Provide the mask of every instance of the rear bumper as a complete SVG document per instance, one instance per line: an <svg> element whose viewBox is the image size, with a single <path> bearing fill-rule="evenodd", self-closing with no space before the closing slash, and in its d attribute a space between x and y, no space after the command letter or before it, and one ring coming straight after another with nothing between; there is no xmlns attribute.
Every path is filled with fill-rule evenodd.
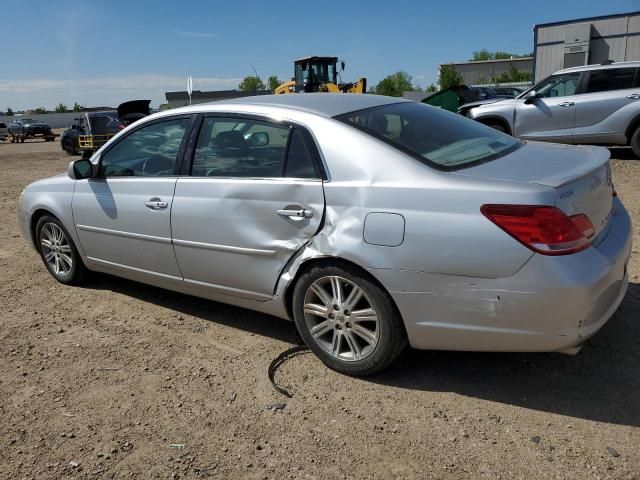
<svg viewBox="0 0 640 480"><path fill-rule="evenodd" d="M621 202L615 198L609 233L598 245L572 255L554 257L535 255L513 276L500 279L475 278L407 271L376 270L372 272L387 286L402 315L411 344L414 348L479 351L554 351L565 350L580 344L593 335L608 321L624 298L628 282L626 268L631 249L632 234L630 218Z"/></svg>

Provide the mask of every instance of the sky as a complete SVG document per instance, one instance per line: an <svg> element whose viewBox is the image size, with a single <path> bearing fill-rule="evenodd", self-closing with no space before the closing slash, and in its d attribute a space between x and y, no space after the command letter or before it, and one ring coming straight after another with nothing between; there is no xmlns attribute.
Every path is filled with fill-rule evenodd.
<svg viewBox="0 0 640 480"><path fill-rule="evenodd" d="M484 48L520 54L533 52L533 24L640 10L640 0L540 0L533 2L457 0L453 2L404 1L330 2L293 2L190 0L123 1L9 0L3 2L1 14L3 46L0 58L0 110L21 110L43 106L51 110L61 102L70 107L76 102L86 106L115 106L123 101L139 98L151 99L153 108L165 102L164 91L186 90L186 74L193 76L193 90L235 89L243 77L257 73L264 81L272 74L286 81L293 75L293 59L310 55L338 56L347 63L342 79L349 82L364 75L372 86L389 74L403 69L423 88L437 81L437 64L469 60L473 52Z"/></svg>

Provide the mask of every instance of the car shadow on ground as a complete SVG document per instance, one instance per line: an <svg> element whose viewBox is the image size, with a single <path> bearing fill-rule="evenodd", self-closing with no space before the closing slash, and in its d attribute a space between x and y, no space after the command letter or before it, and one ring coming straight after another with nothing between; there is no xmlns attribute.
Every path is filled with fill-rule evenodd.
<svg viewBox="0 0 640 480"><path fill-rule="evenodd" d="M611 147L609 148L611 155L611 159L620 160L627 160L640 161L634 154L630 147Z"/></svg>
<svg viewBox="0 0 640 480"><path fill-rule="evenodd" d="M171 291L105 274L95 274L87 286L89 288L112 291L173 310L178 314L187 315L229 327L238 329L292 344L298 344L302 342L298 334L294 323L286 320L250 310Z"/></svg>
<svg viewBox="0 0 640 480"><path fill-rule="evenodd" d="M615 315L595 337L587 342L578 356L570 356L554 353L490 353L427 351L409 350L385 372L362 380L403 389L436 392L453 392L470 397L573 417L623 425L640 426L640 283L630 283L626 297ZM167 308L184 315L188 315L291 344L300 344L301 340L293 323L279 318L106 275L96 275L88 288L110 290Z"/></svg>
<svg viewBox="0 0 640 480"><path fill-rule="evenodd" d="M616 313L600 332L586 343L580 353L573 357L555 353L540 353L534 354L506 353L440 352L410 350L388 370L371 379L375 382L400 388L415 390L456 392L461 395L567 416L630 426L640 426L640 283L630 283L626 297Z"/></svg>

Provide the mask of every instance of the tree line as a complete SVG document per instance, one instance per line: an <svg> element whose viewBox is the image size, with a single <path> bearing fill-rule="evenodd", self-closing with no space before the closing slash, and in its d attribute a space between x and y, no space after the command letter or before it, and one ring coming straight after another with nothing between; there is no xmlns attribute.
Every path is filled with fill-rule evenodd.
<svg viewBox="0 0 640 480"><path fill-rule="evenodd" d="M40 107L33 109L33 113L37 114L58 113L81 112L85 107L75 102L72 108L70 109L65 105L63 103L59 103L53 110L49 110L44 107ZM11 107L7 107L5 114L7 116L13 116L17 113L26 113L23 111L14 112L14 111Z"/></svg>
<svg viewBox="0 0 640 480"><path fill-rule="evenodd" d="M398 97L402 96L404 91L416 91L435 92L439 89L443 89L463 84L463 78L456 70L454 64L447 64L440 67L438 82L438 86L432 83L423 90L406 71L399 71L387 76L369 89L369 93ZM248 76L243 79L238 86L238 90L245 92L255 92L268 89L272 92L284 82L275 75L268 76L266 84L259 76ZM531 80L531 72L520 71L511 64L506 72L485 80L494 83L522 82ZM473 52L472 57L469 61L480 61L525 58L534 54L515 54L503 51L490 52L486 49ZM34 113L53 113L80 112L84 107L75 102L71 110L61 102L52 112L43 107L35 108ZM12 116L14 113L12 109L7 107L6 116Z"/></svg>
<svg viewBox="0 0 640 480"><path fill-rule="evenodd" d="M405 71L398 71L385 77L374 86L370 87L369 93L398 97L402 96L404 91L416 91L435 92L439 89L443 89L463 84L463 77L456 71L454 63L440 66L438 81L438 86L432 83L424 89L414 81L413 77ZM239 85L238 90L246 92L254 92L267 89L273 92L283 82L276 76L270 76L265 84L259 76L246 76ZM531 81L531 72L520 71L511 64L506 72L488 79L483 79L488 83L503 83ZM532 53L524 54L516 54L504 51L491 52L486 49L473 52L472 57L469 61L480 61L525 58L532 56Z"/></svg>

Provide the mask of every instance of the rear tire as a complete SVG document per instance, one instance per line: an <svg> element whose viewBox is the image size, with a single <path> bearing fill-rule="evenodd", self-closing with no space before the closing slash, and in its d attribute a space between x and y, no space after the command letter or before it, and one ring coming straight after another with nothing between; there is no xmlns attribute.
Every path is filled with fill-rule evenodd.
<svg viewBox="0 0 640 480"><path fill-rule="evenodd" d="M68 285L78 285L83 284L89 272L84 265L82 260L72 239L68 232L60 221L52 216L44 215L38 221L35 230L35 241L39 252L45 266L51 275L59 282Z"/></svg>
<svg viewBox="0 0 640 480"><path fill-rule="evenodd" d="M355 268L347 265L335 266L317 266L302 274L294 287L293 300L293 315L298 331L306 344L327 367L344 374L356 376L370 375L382 370L394 361L403 351L407 344L407 337L401 318L387 293L367 276Z"/></svg>
<svg viewBox="0 0 640 480"><path fill-rule="evenodd" d="M630 145L635 156L640 159L640 127L637 127L632 136L631 135Z"/></svg>

